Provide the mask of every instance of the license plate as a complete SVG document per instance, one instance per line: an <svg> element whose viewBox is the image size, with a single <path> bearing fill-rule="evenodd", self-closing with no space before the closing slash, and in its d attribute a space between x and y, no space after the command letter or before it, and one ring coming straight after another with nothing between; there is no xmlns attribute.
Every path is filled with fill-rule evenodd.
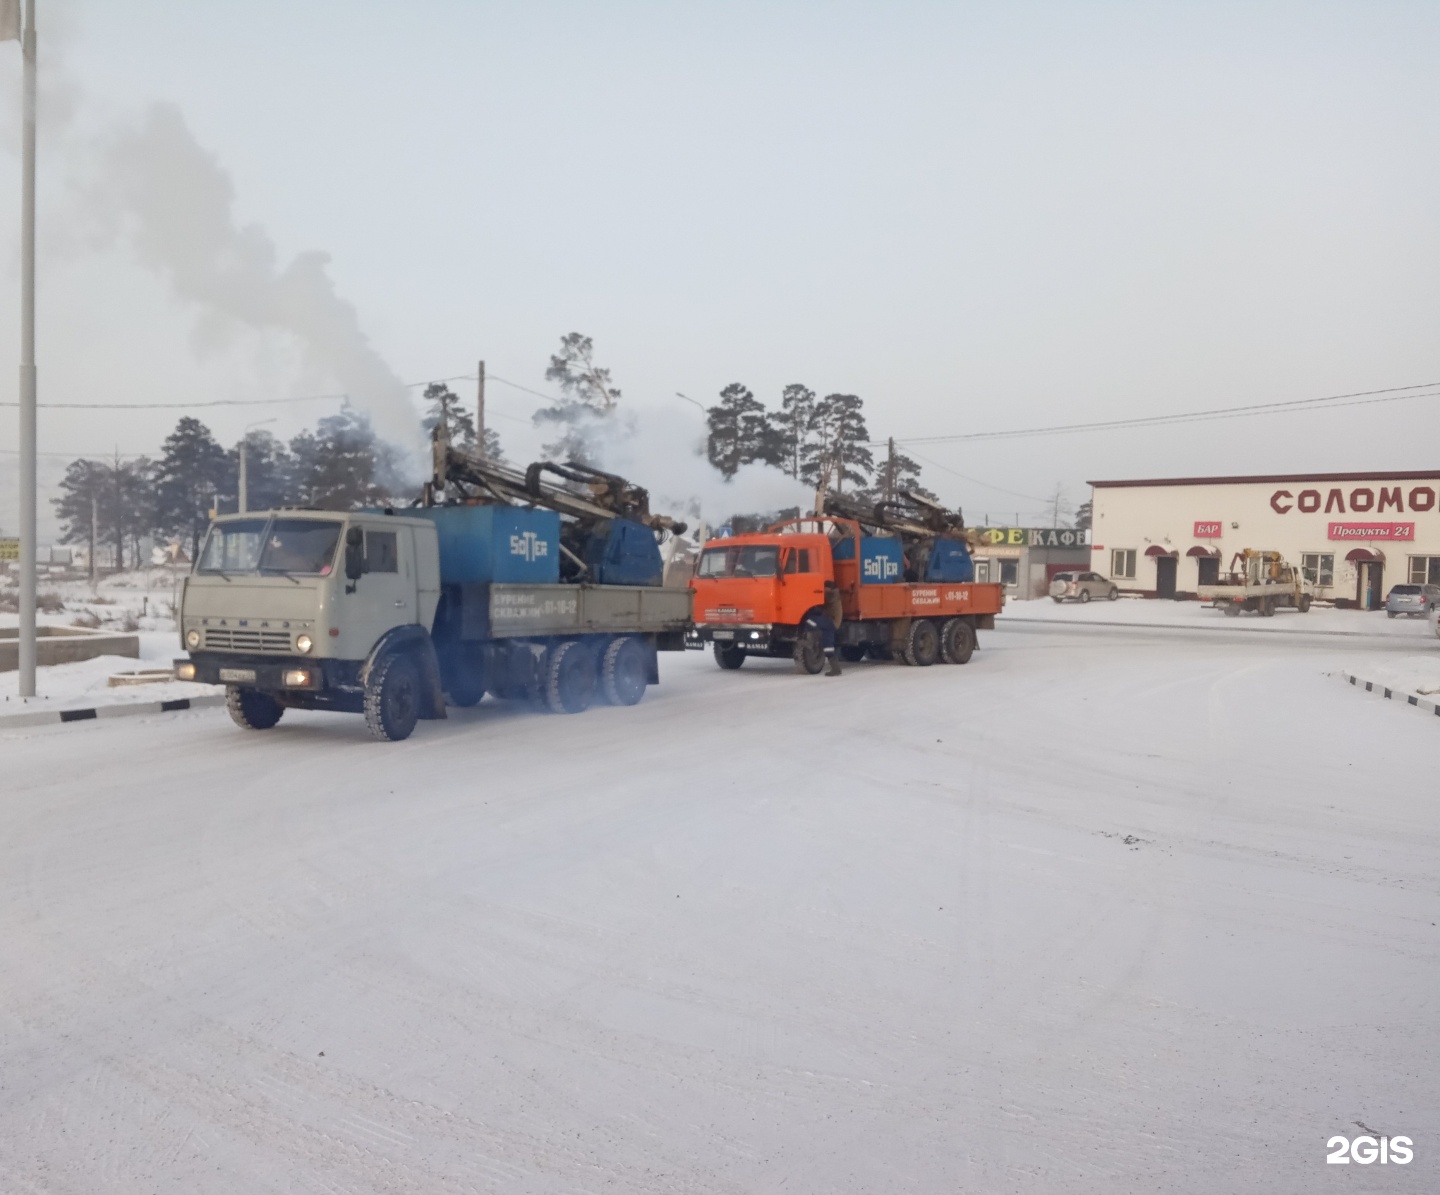
<svg viewBox="0 0 1440 1195"><path fill-rule="evenodd" d="M221 668L218 673L220 681L231 683L253 683L256 679L256 672L252 669Z"/></svg>
<svg viewBox="0 0 1440 1195"><path fill-rule="evenodd" d="M733 640L735 636L735 631L716 631L712 633L715 640Z"/></svg>

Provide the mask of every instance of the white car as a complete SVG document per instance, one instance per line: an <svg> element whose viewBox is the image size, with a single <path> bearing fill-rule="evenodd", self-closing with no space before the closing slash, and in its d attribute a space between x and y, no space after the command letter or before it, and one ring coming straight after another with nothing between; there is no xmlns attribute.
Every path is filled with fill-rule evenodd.
<svg viewBox="0 0 1440 1195"><path fill-rule="evenodd" d="M1112 582L1095 572L1065 572L1055 574L1050 585L1050 596L1057 604L1069 599L1085 603L1096 597L1102 597L1113 602L1119 595L1119 590Z"/></svg>

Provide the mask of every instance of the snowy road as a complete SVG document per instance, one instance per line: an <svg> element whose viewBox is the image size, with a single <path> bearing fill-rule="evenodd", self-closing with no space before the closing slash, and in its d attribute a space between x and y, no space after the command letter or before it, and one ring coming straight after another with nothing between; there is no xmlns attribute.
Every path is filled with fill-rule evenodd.
<svg viewBox="0 0 1440 1195"><path fill-rule="evenodd" d="M666 683L640 705L560 720L486 703L392 746L368 743L360 719L292 713L273 733L244 734L219 710L0 734L0 1188L7 1192L1202 1192L1425 1191L1440 1188L1440 802L1434 783L1440 724L1322 675L1343 664L1431 646L1405 635L1342 643L1319 636L1055 625L1002 627L967 668L858 665L839 680L798 677L772 661L724 674L696 653L661 660ZM1412 1165L1326 1166L1326 1138L1362 1130L1415 1138Z"/></svg>

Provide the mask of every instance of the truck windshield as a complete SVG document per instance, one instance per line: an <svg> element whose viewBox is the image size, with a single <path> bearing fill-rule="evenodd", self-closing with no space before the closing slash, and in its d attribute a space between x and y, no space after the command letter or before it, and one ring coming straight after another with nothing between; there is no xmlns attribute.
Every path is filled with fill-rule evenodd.
<svg viewBox="0 0 1440 1195"><path fill-rule="evenodd" d="M203 546L197 565L197 572L206 573L235 572L248 572L256 570L267 519L257 518L216 524L212 526Z"/></svg>
<svg viewBox="0 0 1440 1195"><path fill-rule="evenodd" d="M271 523L265 538L264 549L259 562L260 571L327 575L331 570L341 528L340 522L290 518L276 518Z"/></svg>
<svg viewBox="0 0 1440 1195"><path fill-rule="evenodd" d="M744 545L740 546L708 548L702 553L697 576L710 578L733 577L775 577L778 549L773 546Z"/></svg>

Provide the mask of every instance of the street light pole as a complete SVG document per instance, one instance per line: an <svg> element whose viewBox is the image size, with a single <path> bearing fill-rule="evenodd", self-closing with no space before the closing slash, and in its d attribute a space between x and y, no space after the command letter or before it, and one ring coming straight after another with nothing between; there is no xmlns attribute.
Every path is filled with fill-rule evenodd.
<svg viewBox="0 0 1440 1195"><path fill-rule="evenodd" d="M19 444L20 466L20 581L18 646L19 696L32 698L36 693L37 635L36 624L37 554L37 374L35 360L34 290L35 286L35 163L37 110L35 0L25 0L26 19L22 35L23 83L21 282L21 314Z"/></svg>
<svg viewBox="0 0 1440 1195"><path fill-rule="evenodd" d="M247 453L249 432L254 428L277 422L278 417L250 423L242 431L242 437L239 447L238 496L237 506L239 513L246 513L248 509L248 462Z"/></svg>

